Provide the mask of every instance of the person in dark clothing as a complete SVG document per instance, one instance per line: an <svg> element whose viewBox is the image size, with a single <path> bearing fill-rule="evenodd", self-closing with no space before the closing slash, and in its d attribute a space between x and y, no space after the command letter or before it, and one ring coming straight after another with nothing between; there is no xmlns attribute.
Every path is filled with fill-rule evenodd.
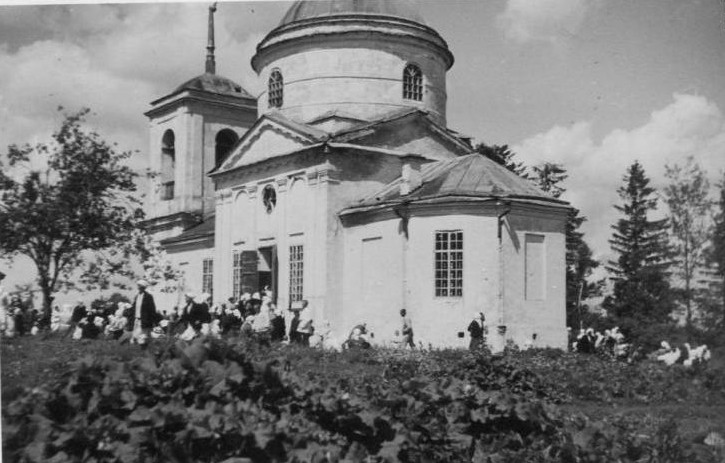
<svg viewBox="0 0 725 463"><path fill-rule="evenodd" d="M21 301L18 296L14 296L11 301L9 312L12 314L15 326L15 334L18 336L22 336L29 332L31 327L26 325L26 315Z"/></svg>
<svg viewBox="0 0 725 463"><path fill-rule="evenodd" d="M73 308L70 320L69 321L69 329L65 332L65 337L72 336L78 327L80 322L86 318L87 314L87 310L83 301L78 301L77 305Z"/></svg>
<svg viewBox="0 0 725 463"><path fill-rule="evenodd" d="M133 339L140 345L145 346L150 335L151 330L157 321L158 316L154 300L151 294L146 291L148 284L144 279L137 282L138 292L132 304L132 315L129 321L133 327Z"/></svg>
<svg viewBox="0 0 725 463"><path fill-rule="evenodd" d="M87 316L87 310L84 303L80 300L77 305L73 309L72 314L69 322L73 325L77 325L81 320Z"/></svg>
<svg viewBox="0 0 725 463"><path fill-rule="evenodd" d="M405 309L401 309L400 312L402 323L402 328L401 332L403 337L403 347L409 347L413 350L415 347L413 336L413 331L411 319L407 316L407 312Z"/></svg>
<svg viewBox="0 0 725 463"><path fill-rule="evenodd" d="M91 311L85 319L85 323L82 324L82 338L87 339L97 339L103 330L104 322L103 316L101 315L100 310L96 309Z"/></svg>
<svg viewBox="0 0 725 463"><path fill-rule="evenodd" d="M211 318L208 307L205 303L195 300L191 294L187 294L187 304L185 310L186 322L198 333L200 332L203 324L206 323L210 323Z"/></svg>
<svg viewBox="0 0 725 463"><path fill-rule="evenodd" d="M467 329L469 333L470 337L469 349L472 351L480 350L484 348L486 344L486 335L485 316L480 312L475 314L474 318L469 325Z"/></svg>
<svg viewBox="0 0 725 463"><path fill-rule="evenodd" d="M275 307L274 309L270 310L271 325L271 329L270 336L272 342L278 342L282 341L285 337L286 333L286 326L284 318Z"/></svg>

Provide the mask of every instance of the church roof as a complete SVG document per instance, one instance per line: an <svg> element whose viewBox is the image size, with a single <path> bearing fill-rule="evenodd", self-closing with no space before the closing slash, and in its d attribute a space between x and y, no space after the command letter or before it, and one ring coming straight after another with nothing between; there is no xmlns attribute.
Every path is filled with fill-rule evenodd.
<svg viewBox="0 0 725 463"><path fill-rule="evenodd" d="M412 0L331 0L327 1L313 0L297 0L290 8L282 20L280 26L300 21L344 15L362 15L387 16L405 19L422 24L426 24Z"/></svg>
<svg viewBox="0 0 725 463"><path fill-rule="evenodd" d="M212 215L203 222L188 229L181 233L180 235L162 240L160 244L165 245L176 244L184 242L189 242L201 240L214 237L215 229L215 216Z"/></svg>
<svg viewBox="0 0 725 463"><path fill-rule="evenodd" d="M403 202L410 202L450 197L497 198L522 199L562 205L567 205L565 201L556 199L539 189L532 183L482 155L475 153L447 160L426 164L421 167L421 175L422 185L407 195L401 195L400 186L403 181L400 177L375 194L362 200L343 213L359 210L367 210L372 207Z"/></svg>
<svg viewBox="0 0 725 463"><path fill-rule="evenodd" d="M255 98L239 85L232 80L216 74L204 73L185 82L176 88L172 94L175 94L185 90L198 90L217 94L233 96L241 98L251 99Z"/></svg>

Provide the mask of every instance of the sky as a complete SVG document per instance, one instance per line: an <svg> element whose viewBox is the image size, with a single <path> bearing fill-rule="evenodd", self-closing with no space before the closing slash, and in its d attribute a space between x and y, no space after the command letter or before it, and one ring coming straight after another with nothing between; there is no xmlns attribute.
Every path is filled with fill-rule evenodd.
<svg viewBox="0 0 725 463"><path fill-rule="evenodd" d="M524 164L561 163L568 171L565 197L589 219L582 228L598 259L612 258L608 243L612 225L619 216L613 207L626 167L639 159L655 186L663 187L665 164L683 163L692 154L714 183L722 178L725 163L725 4L722 0L443 0L417 2L423 17L448 43L457 60L448 75L448 127L489 144L508 144ZM121 149L137 151L131 164L141 171L147 166L148 146L147 120L143 115L151 101L172 91L178 85L204 71L208 3L17 5L0 5L0 157L8 144L45 141L62 119L57 106L73 110L89 106L96 114L89 122L108 140L117 142ZM249 63L258 42L278 24L291 2L273 1L220 2L216 15L217 71L257 95L261 86ZM9 275L6 287L33 280L32 267L21 261L0 264L0 269Z"/></svg>

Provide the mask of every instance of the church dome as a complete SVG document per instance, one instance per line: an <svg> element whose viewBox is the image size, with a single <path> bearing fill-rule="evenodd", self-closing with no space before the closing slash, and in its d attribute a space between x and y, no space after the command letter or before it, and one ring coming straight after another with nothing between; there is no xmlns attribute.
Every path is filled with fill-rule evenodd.
<svg viewBox="0 0 725 463"><path fill-rule="evenodd" d="M280 23L281 26L301 21L344 15L360 15L385 16L408 20L422 24L426 24L411 0L334 0L330 1L308 0L298 0L291 7Z"/></svg>
<svg viewBox="0 0 725 463"><path fill-rule="evenodd" d="M224 95L235 96L241 98L253 99L255 97L252 96L238 84L230 79L214 74L208 73L204 73L185 82L176 88L173 93L175 94L184 90L195 90Z"/></svg>
<svg viewBox="0 0 725 463"><path fill-rule="evenodd" d="M385 114L405 108L415 108L428 112L440 125L445 125L446 101L446 74L455 60L446 42L436 30L426 25L413 0L298 0L292 4L279 25L260 42L250 64L266 84L266 90L259 93L257 106L259 115L279 110L286 118L306 123L331 112L343 112L361 120L371 121Z"/></svg>

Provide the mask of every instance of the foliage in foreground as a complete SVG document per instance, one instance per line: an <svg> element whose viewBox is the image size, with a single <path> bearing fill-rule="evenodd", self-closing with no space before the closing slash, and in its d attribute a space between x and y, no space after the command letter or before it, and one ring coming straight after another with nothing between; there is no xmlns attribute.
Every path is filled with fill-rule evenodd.
<svg viewBox="0 0 725 463"><path fill-rule="evenodd" d="M496 461L715 461L715 454L697 453L679 437L674 424L666 424L650 435L634 432L639 424L626 419L592 422L581 416L567 417L552 402L565 399L512 356L497 358L448 350L427 355L386 352L356 352L339 354L307 350L259 350L252 346L200 339L195 343L170 345L156 353L128 362L88 358L80 361L50 387L32 390L3 409L3 454L7 461L94 461L98 462L185 461L219 462L232 457L246 457L259 462L304 461L322 462L349 461ZM357 375L351 377L345 364L357 367ZM317 362L317 368L305 367Z"/></svg>

